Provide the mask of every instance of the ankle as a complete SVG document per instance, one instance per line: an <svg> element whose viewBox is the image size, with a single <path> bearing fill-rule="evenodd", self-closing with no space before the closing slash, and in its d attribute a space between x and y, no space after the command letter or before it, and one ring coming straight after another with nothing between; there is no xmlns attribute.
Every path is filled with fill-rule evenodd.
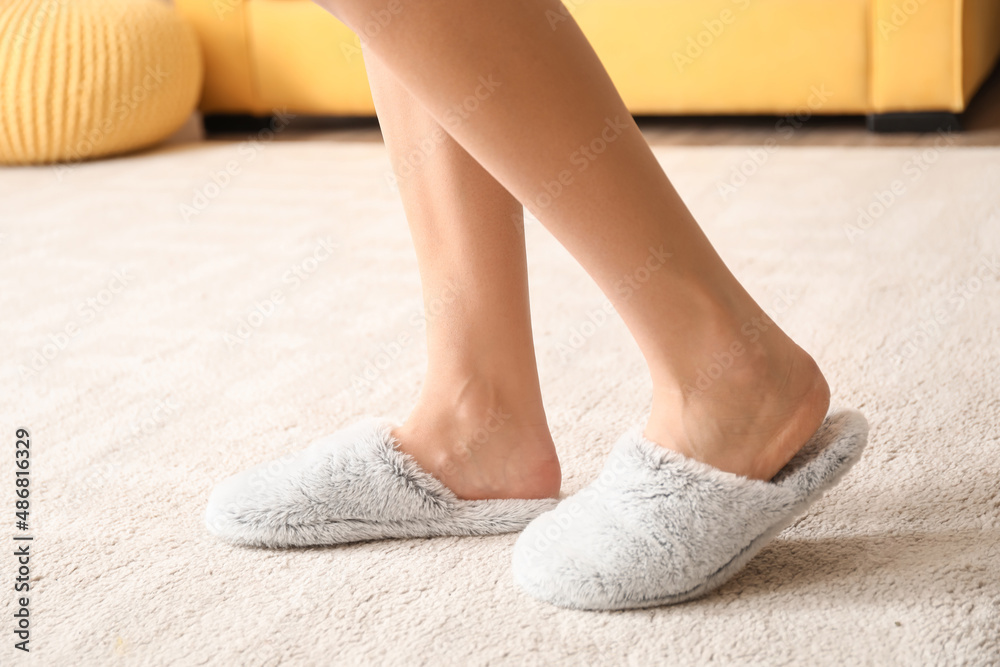
<svg viewBox="0 0 1000 667"><path fill-rule="evenodd" d="M414 457L421 466L440 480L460 497L465 499L558 497L561 480L561 473L553 441L547 426L540 396L532 397L531 386L515 391L506 382L471 374L460 382L445 384L428 380L416 407L409 417L394 433L402 450Z"/></svg>
<svg viewBox="0 0 1000 667"><path fill-rule="evenodd" d="M658 391L675 393L680 396L708 396L733 391L744 392L755 387L767 388L783 380L793 359L808 357L760 308L738 310L705 298L697 305L697 316L685 325L685 336L679 341L664 340L643 349L652 375L653 385Z"/></svg>
<svg viewBox="0 0 1000 667"><path fill-rule="evenodd" d="M514 377L489 374L476 370L471 370L460 373L438 374L427 378L417 403L406 423L412 428L439 431L443 428L454 428L464 433L482 429L492 434L508 427L523 428L534 427L548 434L545 415L537 382L522 382Z"/></svg>
<svg viewBox="0 0 1000 667"><path fill-rule="evenodd" d="M661 445L724 470L759 479L769 479L801 448L820 424L829 407L831 390L813 358L775 327L774 331L753 341L711 352L691 355L702 360L701 366L684 379L671 378L654 386L653 408L646 431L647 437Z"/></svg>

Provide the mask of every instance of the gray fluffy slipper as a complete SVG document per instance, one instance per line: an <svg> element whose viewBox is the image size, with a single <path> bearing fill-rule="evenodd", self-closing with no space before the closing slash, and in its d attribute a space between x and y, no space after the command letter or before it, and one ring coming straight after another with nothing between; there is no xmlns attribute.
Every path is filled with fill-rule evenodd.
<svg viewBox="0 0 1000 667"><path fill-rule="evenodd" d="M671 604L698 597L719 586L741 569L756 553L842 477L859 458L867 440L868 423L858 411L832 411L802 450L770 481L754 480L726 472L658 446L644 438L640 428L625 434L615 446L602 472L592 484L532 522L516 542L513 558L514 580L532 596L559 606L582 609L629 609Z"/></svg>
<svg viewBox="0 0 1000 667"><path fill-rule="evenodd" d="M412 457L398 450L388 423L371 418L318 440L297 453L256 466L222 481L210 495L205 521L210 532L228 542L241 545L271 547L326 545L378 539L499 534L520 531L533 519L558 503L553 499L462 500L418 465Z"/></svg>

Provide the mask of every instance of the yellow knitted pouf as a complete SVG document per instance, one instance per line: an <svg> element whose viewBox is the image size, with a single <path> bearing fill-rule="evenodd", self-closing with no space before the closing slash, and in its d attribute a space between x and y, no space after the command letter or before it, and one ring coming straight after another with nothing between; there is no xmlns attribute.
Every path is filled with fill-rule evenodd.
<svg viewBox="0 0 1000 667"><path fill-rule="evenodd" d="M138 149L161 141L179 128L194 109L201 88L202 74L201 56L193 30L180 19L171 6L159 0L0 0L0 164L29 164L79 161Z"/></svg>

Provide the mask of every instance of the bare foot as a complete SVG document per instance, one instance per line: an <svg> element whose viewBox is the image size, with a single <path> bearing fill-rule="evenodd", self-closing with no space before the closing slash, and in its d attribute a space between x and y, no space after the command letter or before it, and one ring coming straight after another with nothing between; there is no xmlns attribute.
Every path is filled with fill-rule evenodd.
<svg viewBox="0 0 1000 667"><path fill-rule="evenodd" d="M541 405L524 405L524 399L508 397L515 394L498 391L483 380L470 378L460 391L424 392L417 407L404 424L393 431L402 451L413 456L423 469L433 475L460 498L471 500L509 498L533 499L558 497L561 483L561 470Z"/></svg>
<svg viewBox="0 0 1000 667"><path fill-rule="evenodd" d="M722 340L713 349L725 351L707 355L699 373L678 388L675 384L654 392L653 408L644 434L649 440L725 471L760 480L769 480L799 451L820 426L829 408L830 394L828 384L813 359L775 327L772 334L753 345L743 342L736 348Z"/></svg>

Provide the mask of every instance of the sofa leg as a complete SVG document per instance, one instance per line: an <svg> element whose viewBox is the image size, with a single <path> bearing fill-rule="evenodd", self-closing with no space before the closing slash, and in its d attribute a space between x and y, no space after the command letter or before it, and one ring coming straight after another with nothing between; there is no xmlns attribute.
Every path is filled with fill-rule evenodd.
<svg viewBox="0 0 1000 667"><path fill-rule="evenodd" d="M207 114L202 117L206 135L221 134L238 134L255 133L265 129L270 129L274 116L256 116L244 114Z"/></svg>
<svg viewBox="0 0 1000 667"><path fill-rule="evenodd" d="M962 131L959 115L949 112L895 112L891 113L869 114L867 118L867 126L870 131L879 133L898 132L933 132L937 131L952 132Z"/></svg>

